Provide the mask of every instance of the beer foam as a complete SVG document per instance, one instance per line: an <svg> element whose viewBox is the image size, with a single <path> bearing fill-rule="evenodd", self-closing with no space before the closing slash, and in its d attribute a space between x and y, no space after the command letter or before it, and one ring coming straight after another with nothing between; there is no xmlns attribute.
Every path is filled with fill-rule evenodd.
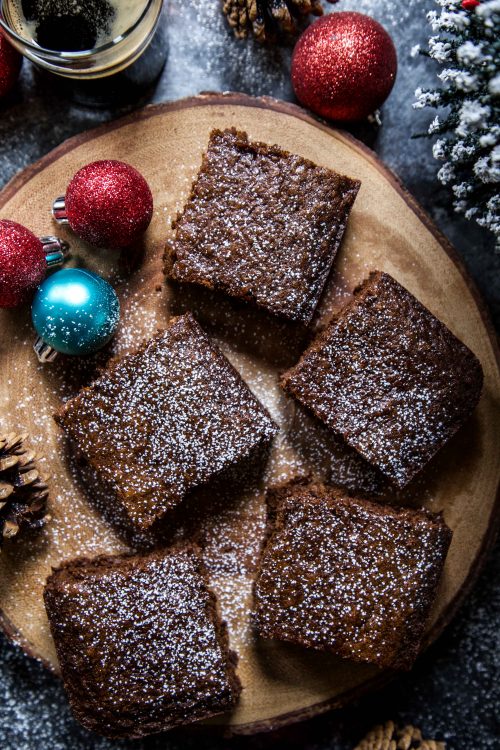
<svg viewBox="0 0 500 750"><path fill-rule="evenodd" d="M129 29L139 20L148 4L147 0L137 1L139 0L110 0L115 13L110 25L110 32L107 39L97 41L101 44L124 34Z"/></svg>

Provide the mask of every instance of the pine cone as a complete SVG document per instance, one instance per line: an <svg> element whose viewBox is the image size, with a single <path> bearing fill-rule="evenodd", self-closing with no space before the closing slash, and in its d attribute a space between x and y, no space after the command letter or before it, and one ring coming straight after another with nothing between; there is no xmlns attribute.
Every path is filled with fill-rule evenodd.
<svg viewBox="0 0 500 750"><path fill-rule="evenodd" d="M46 511L48 488L44 478L36 467L37 456L35 451L25 448L26 433L19 434L10 433L5 435L0 434L0 548L5 538L11 538L23 532L41 527L48 518Z"/></svg>
<svg viewBox="0 0 500 750"><path fill-rule="evenodd" d="M406 726L400 730L392 721L388 721L385 725L380 725L373 728L357 746L354 750L446 750L446 746L444 742L423 739L420 730L410 725Z"/></svg>
<svg viewBox="0 0 500 750"><path fill-rule="evenodd" d="M300 30L296 21L311 14L318 16L323 15L323 10L320 0L222 0L223 11L237 38L246 38L251 31L257 40L262 42L275 40L279 33L291 35L297 34ZM333 3L337 0L328 0Z"/></svg>

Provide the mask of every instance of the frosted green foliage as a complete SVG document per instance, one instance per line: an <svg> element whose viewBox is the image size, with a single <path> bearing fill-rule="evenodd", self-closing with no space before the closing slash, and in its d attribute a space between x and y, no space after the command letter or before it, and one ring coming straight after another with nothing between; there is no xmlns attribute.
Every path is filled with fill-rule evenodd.
<svg viewBox="0 0 500 750"><path fill-rule="evenodd" d="M500 250L500 0L486 0L472 8L462 8L462 0L435 0L439 8L426 14L434 35L429 39L427 51L414 46L412 54L423 54L435 60L441 67L438 77L442 86L431 90L418 88L415 93L414 109L432 107L440 111L429 125L427 135L438 136L433 145L433 156L444 163L438 171L439 180L450 187L454 194L454 209L493 232Z"/></svg>

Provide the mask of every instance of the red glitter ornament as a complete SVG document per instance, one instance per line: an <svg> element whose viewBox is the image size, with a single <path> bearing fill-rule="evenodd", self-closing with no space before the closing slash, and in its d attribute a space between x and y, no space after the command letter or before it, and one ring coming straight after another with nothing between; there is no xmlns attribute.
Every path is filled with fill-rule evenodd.
<svg viewBox="0 0 500 750"><path fill-rule="evenodd" d="M6 39L0 32L0 98L6 95L12 88L17 80L20 70L22 62L22 57Z"/></svg>
<svg viewBox="0 0 500 750"><path fill-rule="evenodd" d="M153 209L153 199L151 191L144 177L133 167L123 162L111 160L95 161L76 172L67 189L62 217L60 211L53 211L56 219L66 221L77 235L93 245L118 249L128 246L138 239L146 230L151 221Z"/></svg>
<svg viewBox="0 0 500 750"><path fill-rule="evenodd" d="M47 270L46 255L42 242L30 231L18 223L8 220L0 220L0 307L5 308L15 307L26 300L30 292L34 291L44 278Z"/></svg>
<svg viewBox="0 0 500 750"><path fill-rule="evenodd" d="M365 118L381 105L390 93L396 77L397 65L396 51L391 38L382 26L369 16L355 12L337 12L326 16L313 23L300 37L295 47L292 59L292 83L297 97L301 103L317 114L328 119L343 121L353 121Z"/></svg>
<svg viewBox="0 0 500 750"><path fill-rule="evenodd" d="M463 0L461 4L461 5L464 10L472 10L478 6L480 5L480 4L479 0Z"/></svg>

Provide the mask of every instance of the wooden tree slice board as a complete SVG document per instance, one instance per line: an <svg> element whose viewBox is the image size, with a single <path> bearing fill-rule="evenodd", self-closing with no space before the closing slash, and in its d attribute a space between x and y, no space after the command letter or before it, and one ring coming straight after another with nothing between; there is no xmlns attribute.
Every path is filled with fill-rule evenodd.
<svg viewBox="0 0 500 750"><path fill-rule="evenodd" d="M182 207L212 127L236 126L254 138L280 146L363 181L336 266L321 306L320 323L372 269L387 270L406 286L478 355L485 372L484 392L474 418L435 460L404 499L443 512L455 534L426 637L427 644L438 635L464 597L495 534L500 464L497 433L500 397L500 377L494 337L479 299L452 249L393 175L362 145L346 134L324 126L293 105L272 100L220 94L202 96L180 102L147 108L128 118L73 138L16 177L0 194L0 216L24 223L40 236L55 232L49 215L52 198L62 194L75 170L95 159L114 158L134 164L148 179L155 197L155 214L143 246L125 257L89 248L65 230L59 232L72 243L71 265L87 265L116 283L122 303L122 322L110 353L125 353L165 324L171 314L191 306L283 428L263 482L267 483L313 469L332 480L352 475L352 459L332 454L322 434L304 420L276 386L276 374L294 355L285 330L248 310L236 311L221 301L162 286L162 253L172 217ZM39 366L30 345L34 338L27 309L0 312L0 430L28 430L34 446L44 453L51 478L51 523L30 542L6 545L0 557L0 607L3 630L29 653L58 671L42 600L43 583L52 566L72 556L122 550L124 546L89 501L98 490L85 491L62 437L51 416L61 402L92 376L100 357L81 360L60 357L54 365ZM341 704L388 677L377 670L309 651L253 638L248 621L250 587L264 522L263 485L222 508L216 505L202 522L211 577L230 629L232 645L240 654L239 672L245 689L236 711L213 720L238 732L253 732L312 715ZM303 444L314 444L317 451L302 451Z"/></svg>

